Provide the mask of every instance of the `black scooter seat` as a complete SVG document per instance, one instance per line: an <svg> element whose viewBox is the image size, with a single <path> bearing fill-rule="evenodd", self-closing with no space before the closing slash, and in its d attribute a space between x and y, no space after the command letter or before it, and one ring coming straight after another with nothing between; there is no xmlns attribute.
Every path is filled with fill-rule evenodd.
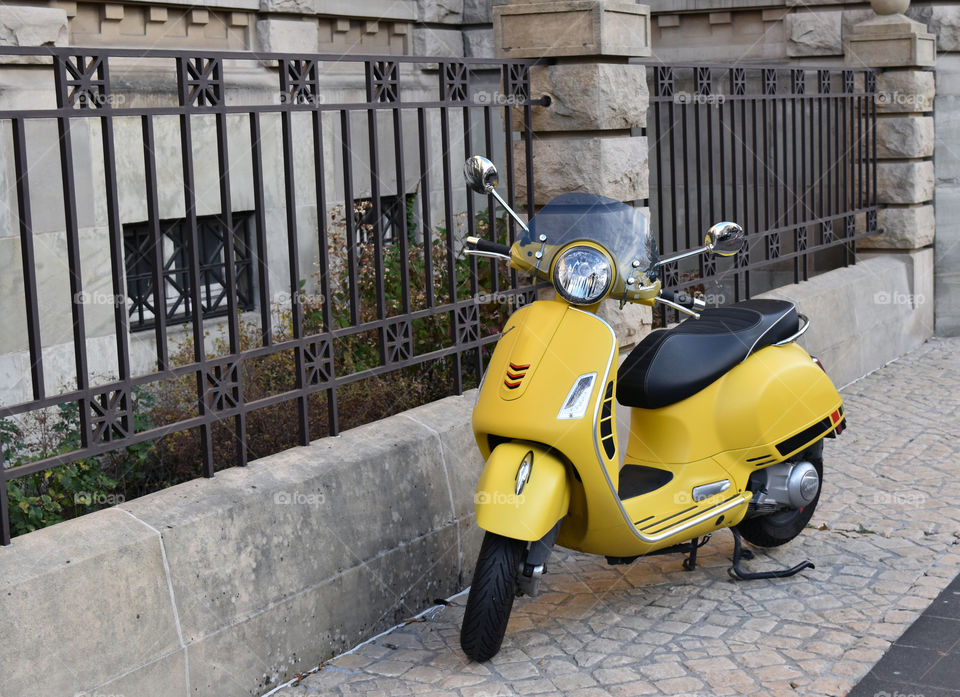
<svg viewBox="0 0 960 697"><path fill-rule="evenodd" d="M670 329L654 331L642 340L623 362L618 372L617 400L625 406L651 409L663 407L683 400L708 386L745 359L755 351L790 337L798 331L799 321L795 305L787 301L762 299L741 302L731 306L703 310L699 319L691 318Z"/></svg>

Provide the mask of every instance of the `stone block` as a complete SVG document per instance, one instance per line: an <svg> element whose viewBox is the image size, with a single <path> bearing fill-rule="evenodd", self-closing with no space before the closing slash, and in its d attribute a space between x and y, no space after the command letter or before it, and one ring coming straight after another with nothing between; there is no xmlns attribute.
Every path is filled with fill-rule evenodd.
<svg viewBox="0 0 960 697"><path fill-rule="evenodd" d="M935 144L934 120L933 116L886 116L878 118L877 127L877 157L883 159L912 158L920 158L933 156Z"/></svg>
<svg viewBox="0 0 960 697"><path fill-rule="evenodd" d="M619 348L623 351L635 346L645 336L649 333L652 325L652 307L633 303L628 304L620 309L618 301L609 300L601 304L598 315L612 327L618 339Z"/></svg>
<svg viewBox="0 0 960 697"><path fill-rule="evenodd" d="M960 336L960 187L954 184L940 183L937 188L936 195L935 282L936 316L936 331L939 336Z"/></svg>
<svg viewBox="0 0 960 697"><path fill-rule="evenodd" d="M912 70L889 70L879 73L877 81L877 94L876 101L878 113L928 112L933 109L936 91L935 76L933 72Z"/></svg>
<svg viewBox="0 0 960 697"><path fill-rule="evenodd" d="M960 181L960 149L956 146L960 141L960 96L937 96L936 101L937 107L934 114L936 142L934 161L938 181Z"/></svg>
<svg viewBox="0 0 960 697"><path fill-rule="evenodd" d="M852 66L887 67L925 67L934 65L936 56L935 36L929 33L923 25L902 15L895 14L882 16L857 24L845 42L844 49L845 63Z"/></svg>
<svg viewBox="0 0 960 697"><path fill-rule="evenodd" d="M877 184L878 202L888 204L903 204L924 203L932 200L934 192L934 167L932 161L899 162L885 161L880 161L877 166Z"/></svg>
<svg viewBox="0 0 960 697"><path fill-rule="evenodd" d="M571 131L643 128L646 124L648 97L645 66L624 64L570 63L547 66L535 66L531 71L531 97L550 96L550 106L534 108L532 114L534 131ZM522 114L514 114L516 129L522 128Z"/></svg>
<svg viewBox="0 0 960 697"><path fill-rule="evenodd" d="M265 13L300 14L302 15L315 14L318 8L316 0L260 0L260 12Z"/></svg>
<svg viewBox="0 0 960 697"><path fill-rule="evenodd" d="M551 0L553 1L499 6L492 8L496 48L503 57L608 56L651 56L650 31L650 11L646 5L632 4L615 0Z"/></svg>
<svg viewBox="0 0 960 697"><path fill-rule="evenodd" d="M157 532L118 509L108 509L14 539L11 546L0 548L0 634L5 638L5 649L0 655L5 695L69 695L96 687L134 668L181 650Z"/></svg>
<svg viewBox="0 0 960 697"><path fill-rule="evenodd" d="M787 46L787 56L794 57L832 55L839 55L843 53L841 25L842 17L840 12L817 10L788 14L784 19L788 39Z"/></svg>
<svg viewBox="0 0 960 697"><path fill-rule="evenodd" d="M880 210L878 216L878 227L884 231L880 235L861 239L857 245L863 248L890 249L917 249L933 244L936 225L933 205L906 207L887 207Z"/></svg>
<svg viewBox="0 0 960 697"><path fill-rule="evenodd" d="M797 304L798 309L812 319L810 330L798 341L808 352L819 357L836 386L843 386L917 347L933 334L933 305L931 301L932 249L904 252L880 252L864 256L856 265L823 273L799 284L785 286L756 297L787 299ZM846 331L838 332L836 327L846 327Z"/></svg>
<svg viewBox="0 0 960 697"><path fill-rule="evenodd" d="M318 26L315 20L308 20L269 18L256 21L256 35L258 50L265 52L287 52L310 53L319 51L319 43Z"/></svg>
<svg viewBox="0 0 960 697"><path fill-rule="evenodd" d="M482 29L463 29L464 55L468 57L483 58L495 58L493 30L484 28Z"/></svg>
<svg viewBox="0 0 960 697"><path fill-rule="evenodd" d="M270 467L253 465L219 472L215 480L198 480L182 485L175 499L155 494L124 504L135 516L162 530L175 595L180 601L180 619L185 642L191 643L238 622L275 603L404 544L450 524L455 518L443 460L429 431L398 417L350 430L338 438L318 440L307 448L297 448L272 456ZM198 569L196 559L206 560Z"/></svg>
<svg viewBox="0 0 960 697"><path fill-rule="evenodd" d="M590 136L557 138L542 138L534 140L535 206L544 205L560 194L575 191L595 193L623 201L643 200L648 194L648 154L646 137L616 136L612 137ZM517 141L514 146L517 200L526 201L525 166L525 144Z"/></svg>
<svg viewBox="0 0 960 697"><path fill-rule="evenodd" d="M416 0L416 18L418 22L459 24L463 23L464 0Z"/></svg>
<svg viewBox="0 0 960 697"><path fill-rule="evenodd" d="M0 8L0 45L25 47L30 46L63 46L68 44L67 15L65 9L53 7L33 7L21 5L3 4Z"/></svg>
<svg viewBox="0 0 960 697"><path fill-rule="evenodd" d="M954 52L960 50L960 7L953 3L944 6L928 7L912 7L908 9L907 16L922 23L930 32L936 36L938 49L942 52Z"/></svg>
<svg viewBox="0 0 960 697"><path fill-rule="evenodd" d="M464 42L462 32L458 29L450 29L431 27L415 26L411 33L412 54L417 56L442 57L462 57L464 53Z"/></svg>
<svg viewBox="0 0 960 697"><path fill-rule="evenodd" d="M302 672L421 611L433 604L433 599L450 596L459 590L457 525L450 525L368 561L355 563L332 578L324 579L301 592L292 594L216 634L204 637L188 646L191 694L201 697L218 697L223 694L258 696Z"/></svg>

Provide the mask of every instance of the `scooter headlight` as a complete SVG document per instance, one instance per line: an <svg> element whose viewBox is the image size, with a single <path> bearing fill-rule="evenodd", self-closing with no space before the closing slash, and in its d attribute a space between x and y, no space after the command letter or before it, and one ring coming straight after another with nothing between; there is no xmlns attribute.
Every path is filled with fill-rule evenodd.
<svg viewBox="0 0 960 697"><path fill-rule="evenodd" d="M553 278L555 288L561 297L572 304L589 305L598 301L609 291L613 278L613 270L607 256L597 249L585 246L574 246L560 254L555 263Z"/></svg>

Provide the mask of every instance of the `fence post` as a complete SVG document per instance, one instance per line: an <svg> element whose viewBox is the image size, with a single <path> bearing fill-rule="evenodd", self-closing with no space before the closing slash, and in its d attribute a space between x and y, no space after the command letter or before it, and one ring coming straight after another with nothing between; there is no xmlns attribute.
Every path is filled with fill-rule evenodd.
<svg viewBox="0 0 960 697"><path fill-rule="evenodd" d="M648 149L646 136L640 134L645 127L648 102L645 66L628 64L628 58L650 56L649 6L597 0L551 0L544 2L525 2L493 7L494 43L498 56L509 58L536 58L542 61L530 70L531 98L549 97L549 106L533 108L530 116L533 135L532 151L535 174L533 201L538 208L559 194L574 191L592 192L627 202L639 201L648 197ZM635 343L641 335L640 324L650 324L650 308L628 307L624 313L605 306L600 314L613 324L623 347ZM518 201L526 201L526 148L521 140L514 147ZM514 110L517 130L525 128L523 110Z"/></svg>
<svg viewBox="0 0 960 697"><path fill-rule="evenodd" d="M845 62L850 65L873 67L879 70L876 87L876 199L879 205L878 224L881 234L861 240L860 246L882 253L899 253L908 260L912 278L912 292L905 297L885 292L876 293L873 302L907 304L917 312L920 324L916 325L924 339L932 336L934 328L934 256L932 246L936 227L934 206L935 176L933 158L935 143L933 110L935 90L934 64L936 55L935 36L922 24L902 15L909 8L909 0L872 0L871 5L878 15L856 25L844 44Z"/></svg>

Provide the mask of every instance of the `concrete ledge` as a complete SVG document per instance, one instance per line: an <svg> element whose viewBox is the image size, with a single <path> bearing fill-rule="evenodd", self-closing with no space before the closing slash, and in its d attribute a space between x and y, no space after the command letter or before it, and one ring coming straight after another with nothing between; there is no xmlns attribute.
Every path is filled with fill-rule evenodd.
<svg viewBox="0 0 960 697"><path fill-rule="evenodd" d="M269 457L124 504L15 539L9 548L0 548L0 631L8 648L0 657L5 694L36 697L88 693L154 695L259 695L277 684L409 616L469 584L480 538L473 521L473 491L482 461L473 441L469 418L476 395L468 393Z"/></svg>
<svg viewBox="0 0 960 697"><path fill-rule="evenodd" d="M857 265L821 274L804 283L789 286L758 296L763 297L789 299L797 304L799 311L811 319L811 327L800 342L810 353L820 358L832 380L839 387L879 368L923 343L933 335L933 254L930 248L907 252L879 252L860 255Z"/></svg>
<svg viewBox="0 0 960 697"><path fill-rule="evenodd" d="M447 399L219 474L213 480L200 479L109 509L20 537L0 552L0 635L6 640L0 663L4 695L36 697L109 694L166 697L201 695L254 696L418 612L469 584L481 536L473 520L473 491L482 464L469 424L475 394ZM916 347L933 333L932 249L899 253L874 253L859 263L765 295L792 299L814 323L801 343L821 359L837 385L845 384Z"/></svg>

